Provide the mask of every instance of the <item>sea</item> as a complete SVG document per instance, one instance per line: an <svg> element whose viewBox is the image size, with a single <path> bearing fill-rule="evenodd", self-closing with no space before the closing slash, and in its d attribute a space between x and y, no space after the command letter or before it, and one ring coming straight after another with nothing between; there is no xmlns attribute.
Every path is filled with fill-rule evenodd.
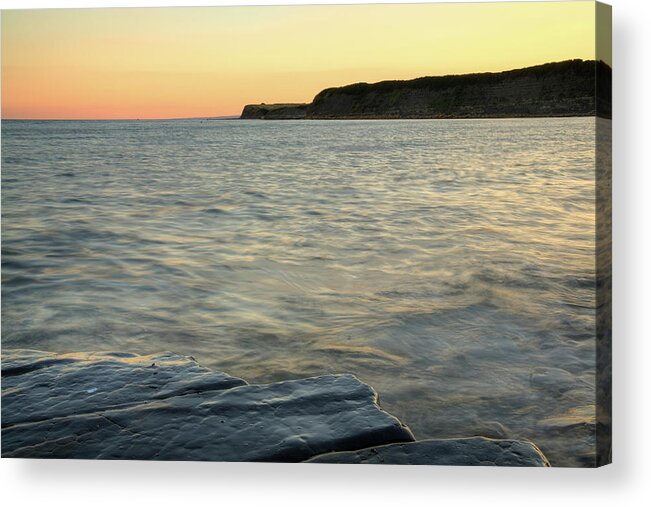
<svg viewBox="0 0 651 507"><path fill-rule="evenodd" d="M259 384L331 373L352 373L378 391L380 405L410 427L418 439L482 436L533 440L555 466L591 466L595 449L595 117L510 119L311 121L182 120L166 121L2 121L2 347L64 352L110 350L148 354L167 350L194 357L203 365Z"/></svg>

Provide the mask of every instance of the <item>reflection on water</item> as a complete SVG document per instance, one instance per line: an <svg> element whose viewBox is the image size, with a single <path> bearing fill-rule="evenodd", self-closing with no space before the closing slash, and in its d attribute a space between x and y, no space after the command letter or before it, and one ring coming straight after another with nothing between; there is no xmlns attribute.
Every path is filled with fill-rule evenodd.
<svg viewBox="0 0 651 507"><path fill-rule="evenodd" d="M115 349L143 353L171 350L196 357L203 364L257 383L336 372L352 372L378 389L383 406L409 424L418 438L480 435L528 438L539 444L554 465L591 465L594 451L595 349L595 247L594 118L557 119L293 122L217 121L133 122L2 122L2 180L3 192L2 299L3 346L62 351Z"/></svg>

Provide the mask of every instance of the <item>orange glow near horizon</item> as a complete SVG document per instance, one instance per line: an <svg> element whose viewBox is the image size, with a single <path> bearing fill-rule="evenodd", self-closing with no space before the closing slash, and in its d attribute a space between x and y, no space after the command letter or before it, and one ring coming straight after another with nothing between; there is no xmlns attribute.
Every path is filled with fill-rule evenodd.
<svg viewBox="0 0 651 507"><path fill-rule="evenodd" d="M478 3L474 4L415 4L252 7L63 9L2 11L2 118L76 119L169 118L238 115L246 103L308 102L322 89L361 81L372 82L388 79L408 79L429 75L503 70L574 58L593 59L595 51L595 4L591 2Z"/></svg>

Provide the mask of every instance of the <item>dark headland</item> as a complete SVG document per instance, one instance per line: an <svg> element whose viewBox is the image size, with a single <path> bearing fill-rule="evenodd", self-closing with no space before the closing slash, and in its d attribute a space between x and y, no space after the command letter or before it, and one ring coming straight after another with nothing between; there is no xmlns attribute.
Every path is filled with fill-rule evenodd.
<svg viewBox="0 0 651 507"><path fill-rule="evenodd" d="M244 107L240 119L416 119L439 118L485 118L595 116L611 118L611 102L612 72L610 67L602 61L576 59L495 73L481 73L418 78L411 80L384 81L376 83L359 83L323 90L308 104L251 104Z"/></svg>

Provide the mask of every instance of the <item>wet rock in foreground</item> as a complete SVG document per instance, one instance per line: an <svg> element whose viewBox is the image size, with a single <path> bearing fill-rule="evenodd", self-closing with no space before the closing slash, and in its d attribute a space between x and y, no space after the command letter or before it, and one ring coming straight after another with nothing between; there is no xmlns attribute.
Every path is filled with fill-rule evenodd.
<svg viewBox="0 0 651 507"><path fill-rule="evenodd" d="M379 408L375 391L351 375L332 375L264 385L248 385L242 380L202 368L193 360L172 354L141 356L126 354L82 354L60 355L29 351L3 352L2 421L2 457L230 461L303 461L321 453L356 449L393 442L414 440L411 432L394 417Z"/></svg>
<svg viewBox="0 0 651 507"><path fill-rule="evenodd" d="M2 457L104 459L313 462L324 463L363 463L460 465L550 466L533 443L482 438L412 442L415 438L406 426L378 406L375 391L352 375L330 375L262 385L249 385L244 380L201 367L193 358L167 353L146 356L124 353L90 353L62 354L25 350L2 352Z"/></svg>
<svg viewBox="0 0 651 507"><path fill-rule="evenodd" d="M246 384L244 380L202 367L192 359L169 353L143 356L118 352L61 354L27 350L21 350L2 354L2 427L20 423L35 422L58 417L87 414L109 409L136 405L149 401L200 392L218 391Z"/></svg>
<svg viewBox="0 0 651 507"><path fill-rule="evenodd" d="M529 442L512 440L497 440L480 437L469 438L444 440L427 440L407 443L391 444L354 451L330 453L313 458L308 462L315 463L372 464L421 465L484 466L550 467L546 458L536 446Z"/></svg>

